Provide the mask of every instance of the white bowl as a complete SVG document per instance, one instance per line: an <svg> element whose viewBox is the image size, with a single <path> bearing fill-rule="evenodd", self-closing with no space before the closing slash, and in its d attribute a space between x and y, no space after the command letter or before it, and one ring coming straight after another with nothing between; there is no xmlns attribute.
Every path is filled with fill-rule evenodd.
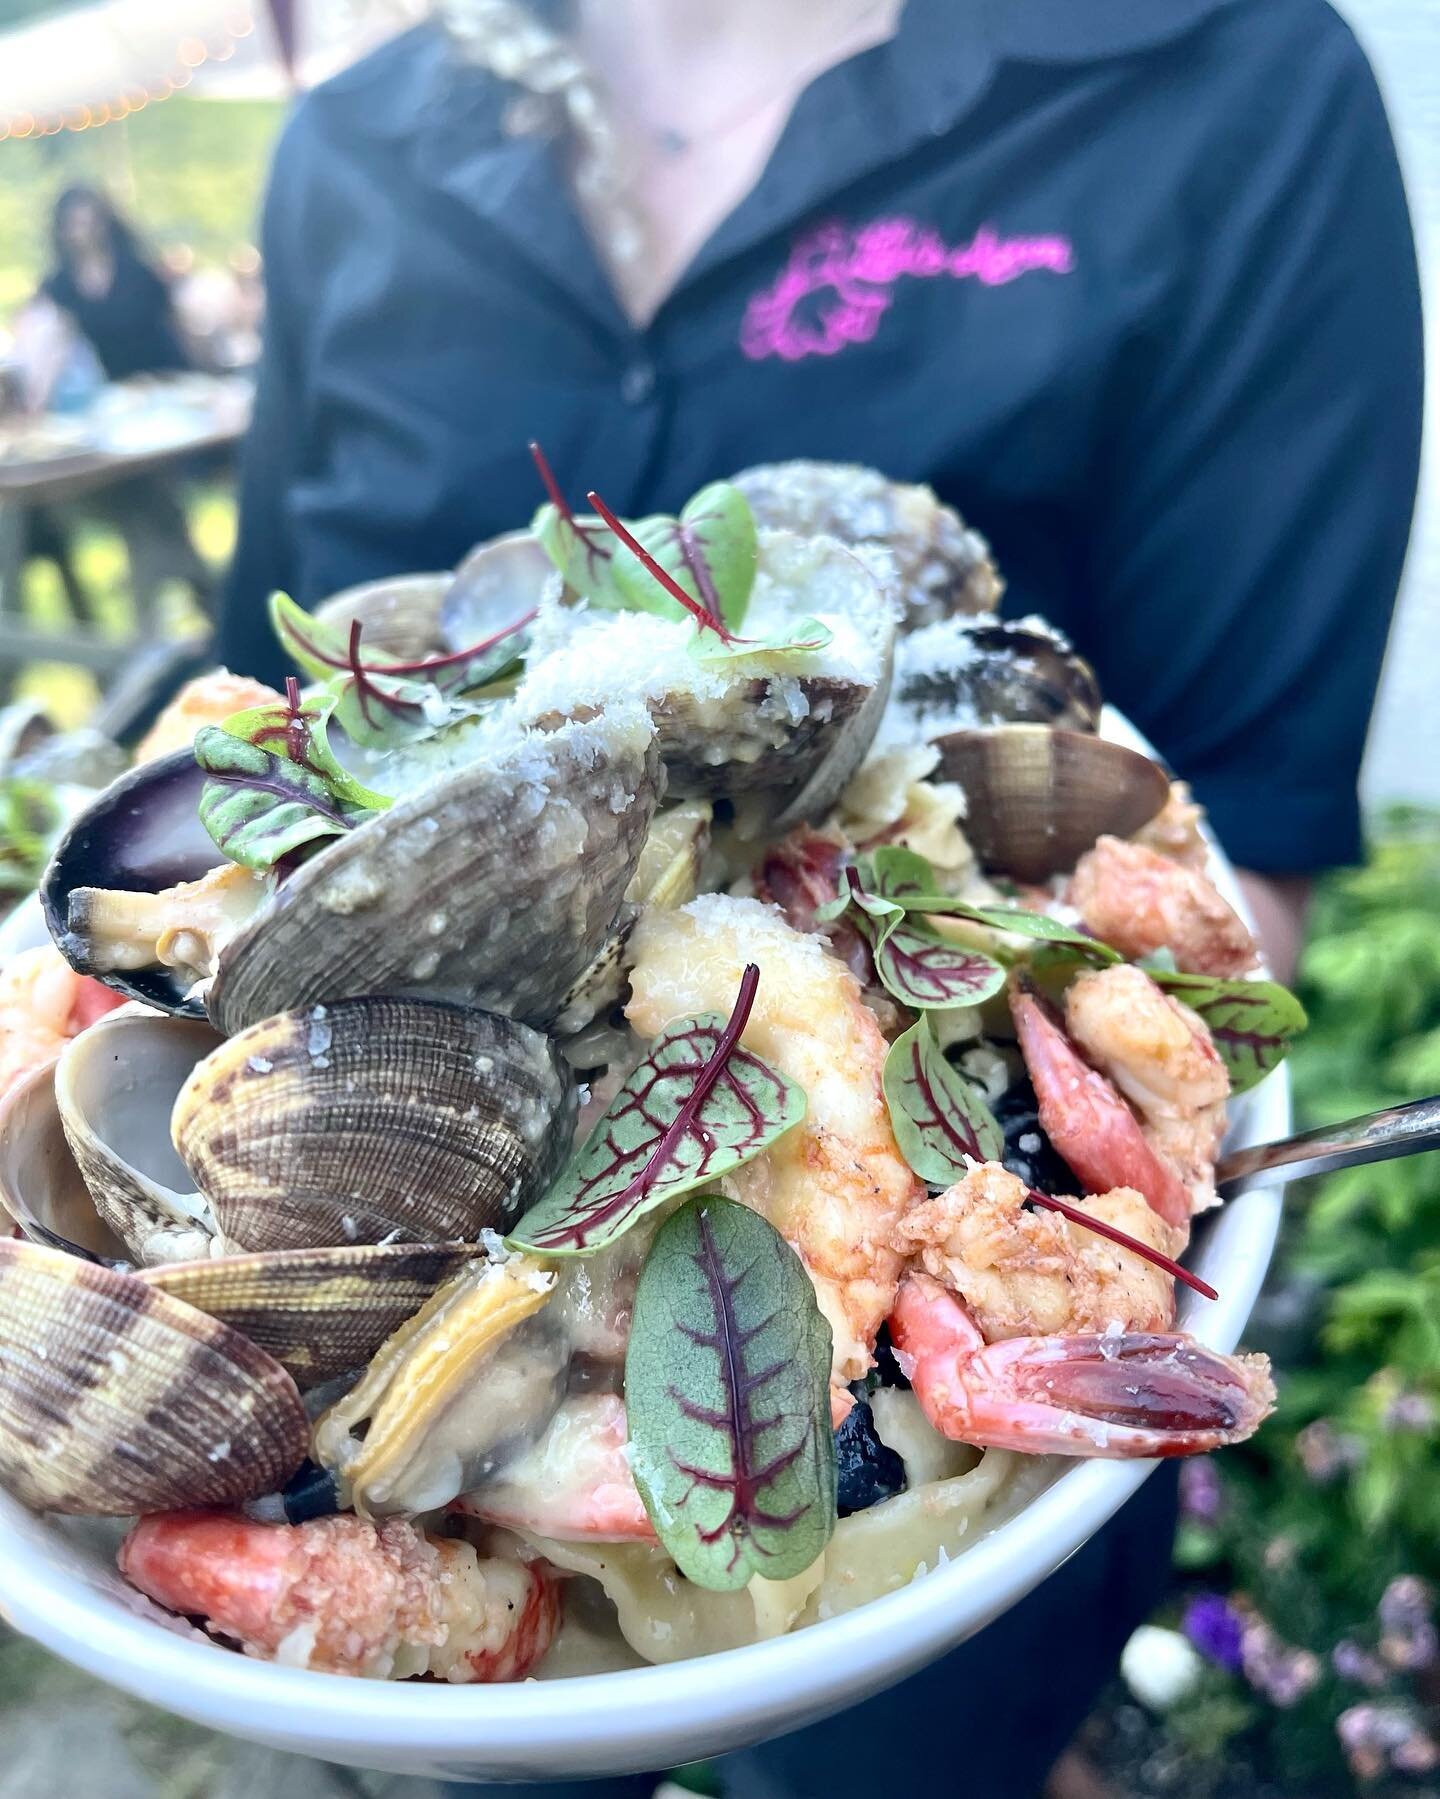
<svg viewBox="0 0 1440 1799"><path fill-rule="evenodd" d="M34 1516L0 1492L0 1616L53 1651L119 1688L203 1725L286 1750L360 1767L425 1776L519 1781L658 1769L730 1750L814 1722L896 1682L980 1630L1042 1582L1131 1497L1155 1463L1076 1462L1028 1505L954 1559L887 1597L789 1636L693 1661L557 1681L469 1687L366 1682L261 1663L220 1648L132 1593L81 1525ZM1234 1350L1264 1278L1278 1228L1282 1188L1247 1191L1203 1224L1188 1262L1222 1295L1212 1304L1184 1291L1179 1325L1219 1351ZM1289 1079L1283 1069L1232 1106L1231 1146L1281 1137L1290 1129ZM0 958L43 936L36 909L22 909L0 933ZM1221 867L1218 884L1239 904L1229 867ZM1111 724L1106 734L1138 741L1127 729Z"/></svg>

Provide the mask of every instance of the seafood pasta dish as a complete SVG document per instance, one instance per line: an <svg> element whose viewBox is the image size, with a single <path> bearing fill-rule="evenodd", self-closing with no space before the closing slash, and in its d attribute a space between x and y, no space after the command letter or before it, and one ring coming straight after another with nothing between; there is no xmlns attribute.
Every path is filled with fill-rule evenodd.
<svg viewBox="0 0 1440 1799"><path fill-rule="evenodd" d="M1304 1014L1261 970L1249 930L1211 882L1199 807L1153 760L1103 735L1092 669L1042 620L1001 621L1001 581L982 539L930 493L863 469L807 462L755 468L703 489L678 516L620 520L594 492L579 512L535 447L540 508L529 527L478 546L456 570L351 589L309 614L277 594L271 618L296 672L282 693L218 673L191 684L125 772L76 815L40 886L53 942L0 970L0 1483L35 1510L112 1520L120 1572L143 1596L246 1655L347 1675L486 1683L675 1660L777 1635L854 1608L959 1554L1053 1479L1058 1457L1186 1456L1248 1438L1274 1402L1265 1358L1214 1352L1175 1327L1191 1221L1210 1206L1228 1099L1272 1070Z"/></svg>

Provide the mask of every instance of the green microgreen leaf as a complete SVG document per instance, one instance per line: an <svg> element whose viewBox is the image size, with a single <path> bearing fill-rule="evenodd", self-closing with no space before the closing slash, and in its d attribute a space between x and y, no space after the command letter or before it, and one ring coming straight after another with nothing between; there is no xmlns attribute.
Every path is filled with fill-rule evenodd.
<svg viewBox="0 0 1440 1799"><path fill-rule="evenodd" d="M599 516L574 514L538 442L533 441L527 446L549 499L536 510L529 528L572 592L604 610L628 610L632 602L622 590L618 579L620 549L609 526Z"/></svg>
<svg viewBox="0 0 1440 1799"><path fill-rule="evenodd" d="M678 518L661 515L641 520L630 527L639 543L680 588L714 619L736 631L743 622L756 574L759 543L753 513L741 490L727 482L714 482L701 489L686 505ZM677 618L685 616L684 608L634 553L622 552L617 559L616 576L621 593L632 608Z"/></svg>
<svg viewBox="0 0 1440 1799"><path fill-rule="evenodd" d="M738 1043L753 1004L760 970L748 966L730 1019L712 1013L674 1022L659 1036L546 1196L520 1221L509 1240L518 1247L549 1255L586 1255L609 1245L652 1209L753 1159L805 1116L805 1092Z"/></svg>
<svg viewBox="0 0 1440 1799"><path fill-rule="evenodd" d="M350 808L378 810L389 808L393 798L363 784L340 763L328 741L328 724L336 712L339 694L335 687L322 688L301 696L293 679L287 682L287 699L236 713L223 720L219 728L232 736L263 749L270 750L323 780L334 798Z"/></svg>
<svg viewBox="0 0 1440 1799"><path fill-rule="evenodd" d="M816 618L805 617L759 637L745 637L726 642L702 632L689 641L688 649L696 659L705 662L732 660L761 656L771 658L813 654L826 648L833 641L833 632Z"/></svg>
<svg viewBox="0 0 1440 1799"><path fill-rule="evenodd" d="M1001 991L1006 981L1006 969L996 959L947 939L938 932L908 919L895 920L877 932L868 922L858 928L870 938L874 964L881 983L901 1003L918 1011L977 1005Z"/></svg>
<svg viewBox="0 0 1440 1799"><path fill-rule="evenodd" d="M689 1200L659 1231L637 1283L625 1381L631 1468L655 1531L686 1577L709 1590L736 1590L756 1576L779 1581L800 1574L820 1556L836 1523L836 1463L829 1422L830 1334L801 1261L767 1221L744 1206L709 1195Z"/></svg>
<svg viewBox="0 0 1440 1799"><path fill-rule="evenodd" d="M1150 976L1159 986L1196 1012L1206 1022L1216 1048L1229 1070L1232 1093L1241 1093L1254 1086L1286 1057L1290 1040L1307 1027L1306 1011L1294 994L1278 983L1260 980L1225 979L1153 969Z"/></svg>
<svg viewBox="0 0 1440 1799"><path fill-rule="evenodd" d="M1004 1149L1003 1133L976 1086L948 1062L937 1044L929 1019L922 1015L917 1024L897 1038L887 1055L881 1080L896 1141L907 1163L918 1176L932 1186L947 1187L964 1175L971 1163L1000 1159Z"/></svg>

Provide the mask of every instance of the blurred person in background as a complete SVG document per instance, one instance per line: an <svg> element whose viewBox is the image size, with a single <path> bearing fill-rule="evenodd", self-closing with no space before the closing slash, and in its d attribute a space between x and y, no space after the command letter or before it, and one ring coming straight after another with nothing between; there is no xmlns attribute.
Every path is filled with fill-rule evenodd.
<svg viewBox="0 0 1440 1799"><path fill-rule="evenodd" d="M26 338L34 347L21 373L28 405L35 411L80 409L96 396L97 376L112 382L185 372L194 366L175 312L170 283L141 249L134 233L107 196L91 186L77 185L65 189L56 200L51 221L52 267L25 313ZM83 510L114 526L125 538L136 605L146 623L161 583L173 579L188 587L202 607L208 607L213 582L190 537L184 510L173 481L160 476L141 476L88 497ZM81 617L93 617L93 609L70 564L65 517L48 508L32 513L27 529L30 552L56 559L72 606Z"/></svg>
<svg viewBox="0 0 1440 1799"><path fill-rule="evenodd" d="M929 482L987 535L1008 581L1007 612L1043 612L1097 665L1107 692L1192 782L1244 877L1273 965L1292 969L1309 878L1360 851L1356 776L1411 519L1419 446L1421 309L1406 205L1384 110L1363 53L1324 0L726 0L441 0L438 16L306 97L280 143L262 231L269 307L256 417L243 466L240 536L220 642L232 668L277 679L264 603L277 587L311 605L352 582L454 564L474 542L524 521L540 499L525 443L538 437L570 492L597 487L621 513L675 508L706 481L756 462L812 457L872 464L895 478ZM724 1763L729 1792L751 1799L866 1799L901 1787L1017 1799L1035 1793L1166 1581L1174 1489L1156 1478L1106 1531L974 1644L878 1701ZM576 1788L587 1795L649 1794L640 1780Z"/></svg>

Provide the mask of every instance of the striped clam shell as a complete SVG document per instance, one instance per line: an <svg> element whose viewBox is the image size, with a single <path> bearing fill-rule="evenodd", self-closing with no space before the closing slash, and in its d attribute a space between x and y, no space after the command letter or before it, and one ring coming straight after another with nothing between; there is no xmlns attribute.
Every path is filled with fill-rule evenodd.
<svg viewBox="0 0 1440 1799"><path fill-rule="evenodd" d="M0 1241L0 1483L31 1507L75 1514L119 1516L185 1507L232 1506L282 1486L304 1456L309 1426L294 1380L266 1352L230 1328L137 1278L30 1243Z"/></svg>
<svg viewBox="0 0 1440 1799"><path fill-rule="evenodd" d="M229 1244L248 1251L294 1249L398 1240L421 1244L476 1239L483 1227L506 1229L551 1178L570 1145L575 1102L573 1084L547 1036L508 1019L470 1008L410 999L364 998L275 1015L224 1042L198 1064L178 1094L171 1120L174 1142Z"/></svg>
<svg viewBox="0 0 1440 1799"><path fill-rule="evenodd" d="M148 1285L230 1326L266 1351L292 1374L302 1388L313 1386L366 1364L385 1340L428 1301L437 1288L474 1256L468 1246L390 1244L349 1246L254 1254L176 1264L145 1271L139 1278Z"/></svg>

